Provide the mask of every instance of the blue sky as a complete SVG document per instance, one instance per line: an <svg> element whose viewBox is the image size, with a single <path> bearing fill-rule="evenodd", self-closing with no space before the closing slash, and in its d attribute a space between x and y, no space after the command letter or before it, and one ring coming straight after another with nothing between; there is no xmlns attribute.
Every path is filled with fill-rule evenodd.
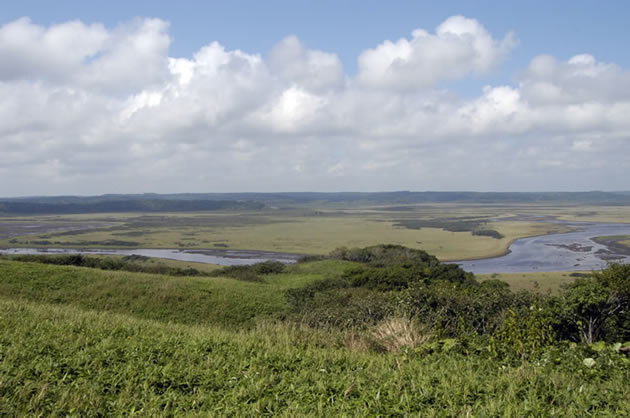
<svg viewBox="0 0 630 418"><path fill-rule="evenodd" d="M26 179L0 186L0 196L29 194L206 191L346 190L604 190L627 189L625 174L630 168L630 128L625 116L630 110L629 2L622 1L538 1L516 2L480 1L196 1L168 2L115 0L106 2L22 0L1 5L0 16L0 175Z"/></svg>

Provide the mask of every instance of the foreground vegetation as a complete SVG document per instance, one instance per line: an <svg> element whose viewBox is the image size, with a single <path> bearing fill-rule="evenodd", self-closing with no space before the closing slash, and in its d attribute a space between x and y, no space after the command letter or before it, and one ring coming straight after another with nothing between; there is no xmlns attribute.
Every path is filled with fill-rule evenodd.
<svg viewBox="0 0 630 418"><path fill-rule="evenodd" d="M312 257L290 267L275 263L218 269L186 276L102 268L136 263L140 260L92 261L88 258L57 257L0 259L0 415L117 415L121 414L176 415L191 413L218 415L278 414L283 415L457 415L604 415L619 416L630 410L630 359L630 266L613 265L602 273L578 275L551 295L526 291L512 292L506 283L491 277L481 280L422 251L392 245L355 249L341 248L324 257Z"/></svg>
<svg viewBox="0 0 630 418"><path fill-rule="evenodd" d="M120 414L173 415L200 413L215 415L333 415L346 414L355 416L421 413L425 416L464 415L556 415L575 416L589 414L623 415L630 407L627 390L628 366L612 349L593 351L583 347L558 347L546 352L537 360L512 363L485 356L452 350L424 354L414 351L385 354L366 353L335 346L326 332L269 326L239 333L210 328L143 320L128 316L84 311L72 307L1 300L0 305L0 342L0 415L116 415ZM596 362L591 367L584 365L584 359Z"/></svg>

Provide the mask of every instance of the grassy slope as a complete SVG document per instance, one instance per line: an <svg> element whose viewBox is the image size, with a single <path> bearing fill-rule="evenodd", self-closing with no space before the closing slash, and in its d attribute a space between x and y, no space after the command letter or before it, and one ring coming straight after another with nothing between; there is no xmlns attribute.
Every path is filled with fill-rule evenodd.
<svg viewBox="0 0 630 418"><path fill-rule="evenodd" d="M165 320L188 324L210 324L226 326L248 326L253 324L254 319L277 314L286 308L283 290L290 288L302 286L311 281L324 277L325 272L340 268L344 264L334 261L319 263L322 267L310 272L308 265L294 269L294 274L267 276L265 283L253 283L224 278L194 277L174 277L123 272L104 271L85 268L56 266L0 260L0 296L43 303L66 304L86 309L130 314L142 319Z"/></svg>
<svg viewBox="0 0 630 418"><path fill-rule="evenodd" d="M0 415L94 415L142 414L157 415L196 413L216 415L277 414L326 416L344 414L355 416L421 413L425 416L474 416L553 415L577 416L591 413L618 416L630 409L627 393L628 369L612 370L604 362L596 368L590 369L581 364L580 353L574 353L571 367L529 362L501 366L494 360L458 354L437 354L425 356L398 354L368 354L332 348L317 348L312 340L326 336L295 337L291 330L266 328L240 333L136 319L122 315L82 311L75 308L17 302L0 299Z"/></svg>
<svg viewBox="0 0 630 418"><path fill-rule="evenodd" d="M199 413L215 415L250 414L385 415L422 412L423 416L440 415L584 415L588 410L616 416L630 408L627 392L628 368L595 356L599 366L590 369L583 365L584 352L564 350L542 362L504 363L483 356L443 353L422 356L414 353L378 354L348 350L344 334L276 325L263 320L286 309L281 291L340 271L348 264L331 261L292 266L290 274L267 277L267 283L251 283L219 278L182 278L0 261L0 415L128 414L133 412L152 415Z"/></svg>

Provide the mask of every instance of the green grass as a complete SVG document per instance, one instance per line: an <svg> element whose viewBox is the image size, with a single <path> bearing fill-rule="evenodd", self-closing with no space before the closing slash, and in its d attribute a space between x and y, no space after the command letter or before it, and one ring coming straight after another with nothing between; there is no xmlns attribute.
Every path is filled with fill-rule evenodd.
<svg viewBox="0 0 630 418"><path fill-rule="evenodd" d="M288 266L288 273L266 276L263 284L224 278L174 277L0 260L0 416L131 415L226 415L337 416L409 415L436 416L571 416L598 415L619 416L630 409L627 383L630 378L630 366L624 356L608 350L592 352L583 346L558 345L530 361L497 359L481 347L458 342L457 348L449 351L406 350L396 353L377 353L356 342L356 331L314 329L277 320L287 311L284 290L337 274L352 263L330 260ZM582 361L591 356L597 365L589 368Z"/></svg>
<svg viewBox="0 0 630 418"><path fill-rule="evenodd" d="M536 291L542 293L558 294L563 285L573 282L576 277L571 277L572 272L537 272L533 273L501 273L477 275L478 280L498 279L507 282L513 291L524 290ZM581 272L584 273L591 273L589 272Z"/></svg>
<svg viewBox="0 0 630 418"><path fill-rule="evenodd" d="M130 316L98 312L86 312L73 307L10 301L2 297L0 305L0 415L165 415L201 414L206 415L358 416L393 415L452 416L578 416L591 415L622 416L630 409L627 387L629 368L618 358L566 349L538 362L505 363L475 355L440 353L422 356L411 353L373 354L326 346L318 348L314 341L326 339L326 335L304 335L287 328L262 328L236 333L219 329L136 319ZM586 355L595 357L596 367L588 368L581 361Z"/></svg>
<svg viewBox="0 0 630 418"><path fill-rule="evenodd" d="M303 286L311 281L323 278L328 271L333 271L344 263L334 262L320 262L323 274L307 264L301 267L303 274L296 268L296 273L266 276L264 283L253 283L218 277L175 277L115 271L105 271L87 268L46 265L0 260L0 296L40 303L65 304L84 309L122 313L145 319L170 321L188 324L210 324L228 327L243 327L253 325L256 320L277 315L287 308L283 290Z"/></svg>

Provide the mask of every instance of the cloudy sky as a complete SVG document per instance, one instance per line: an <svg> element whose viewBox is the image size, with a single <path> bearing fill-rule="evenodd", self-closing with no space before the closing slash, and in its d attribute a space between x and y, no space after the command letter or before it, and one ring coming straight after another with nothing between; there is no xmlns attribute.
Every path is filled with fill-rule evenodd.
<svg viewBox="0 0 630 418"><path fill-rule="evenodd" d="M147 1L126 2L32 1L4 3L0 12L0 196L161 192L456 190L495 191L630 190L630 55L628 51L630 7L626 1L588 2L492 2L344 1L285 1L183 2L157 6Z"/></svg>

